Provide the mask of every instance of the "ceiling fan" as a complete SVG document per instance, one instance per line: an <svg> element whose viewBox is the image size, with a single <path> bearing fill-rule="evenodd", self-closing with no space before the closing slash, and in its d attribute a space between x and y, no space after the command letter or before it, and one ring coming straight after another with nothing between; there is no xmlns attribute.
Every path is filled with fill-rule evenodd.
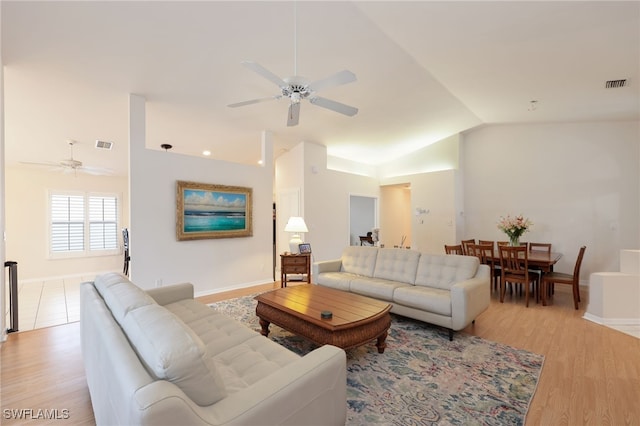
<svg viewBox="0 0 640 426"><path fill-rule="evenodd" d="M294 8L294 76L281 78L254 61L243 61L241 64L277 85L280 89L280 93L272 96L234 103L227 106L233 108L268 101L280 99L284 97L290 100L287 121L287 126L295 126L299 124L300 102L306 98L312 104L349 116L353 116L359 112L357 108L319 96L316 93L322 90L356 81L355 74L347 70L343 70L324 79L312 82L297 74L297 14Z"/></svg>
<svg viewBox="0 0 640 426"><path fill-rule="evenodd" d="M73 148L77 143L77 141L69 140L67 142L70 148L70 158L61 160L56 162L20 162L23 164L51 167L62 171L66 173L74 173L77 177L77 172L80 172L95 175L108 175L113 174L111 170L103 168L84 166L81 161L74 159L73 152Z"/></svg>

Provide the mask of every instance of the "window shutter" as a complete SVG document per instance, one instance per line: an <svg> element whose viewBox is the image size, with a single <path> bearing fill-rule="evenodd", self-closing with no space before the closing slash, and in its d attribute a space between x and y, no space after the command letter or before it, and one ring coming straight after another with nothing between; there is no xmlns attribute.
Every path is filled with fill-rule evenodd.
<svg viewBox="0 0 640 426"><path fill-rule="evenodd" d="M118 245L117 218L117 201L116 197L104 196L89 196L89 203L90 250L102 250L117 249Z"/></svg>
<svg viewBox="0 0 640 426"><path fill-rule="evenodd" d="M84 250L84 196L52 194L51 199L51 248L52 252L80 251Z"/></svg>

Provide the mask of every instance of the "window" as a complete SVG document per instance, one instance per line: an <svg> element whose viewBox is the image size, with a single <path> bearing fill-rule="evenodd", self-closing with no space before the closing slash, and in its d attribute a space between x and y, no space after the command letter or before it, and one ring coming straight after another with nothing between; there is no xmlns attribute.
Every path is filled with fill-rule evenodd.
<svg viewBox="0 0 640 426"><path fill-rule="evenodd" d="M53 257L73 255L78 256L106 254L114 254L119 252L118 241L118 197L112 195L50 193L50 252Z"/></svg>

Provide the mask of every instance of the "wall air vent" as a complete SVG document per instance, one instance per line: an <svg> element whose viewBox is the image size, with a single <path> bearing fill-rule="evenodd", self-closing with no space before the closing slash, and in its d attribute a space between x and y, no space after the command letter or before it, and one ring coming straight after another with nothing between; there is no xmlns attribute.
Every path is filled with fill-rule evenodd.
<svg viewBox="0 0 640 426"><path fill-rule="evenodd" d="M627 83L627 80L625 79L621 79L619 80L612 80L606 81L606 88L614 88L625 87Z"/></svg>
<svg viewBox="0 0 640 426"><path fill-rule="evenodd" d="M94 146L98 149L102 149L111 150L113 145L113 143L111 142L96 140L96 145Z"/></svg>

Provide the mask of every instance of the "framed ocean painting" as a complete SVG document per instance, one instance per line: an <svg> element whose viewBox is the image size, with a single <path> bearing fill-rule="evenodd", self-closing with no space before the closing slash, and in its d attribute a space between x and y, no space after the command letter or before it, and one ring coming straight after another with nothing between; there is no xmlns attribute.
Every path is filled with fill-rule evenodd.
<svg viewBox="0 0 640 426"><path fill-rule="evenodd" d="M177 181L176 237L178 241L200 239L247 237L252 236L252 188L199 183L183 181Z"/></svg>

